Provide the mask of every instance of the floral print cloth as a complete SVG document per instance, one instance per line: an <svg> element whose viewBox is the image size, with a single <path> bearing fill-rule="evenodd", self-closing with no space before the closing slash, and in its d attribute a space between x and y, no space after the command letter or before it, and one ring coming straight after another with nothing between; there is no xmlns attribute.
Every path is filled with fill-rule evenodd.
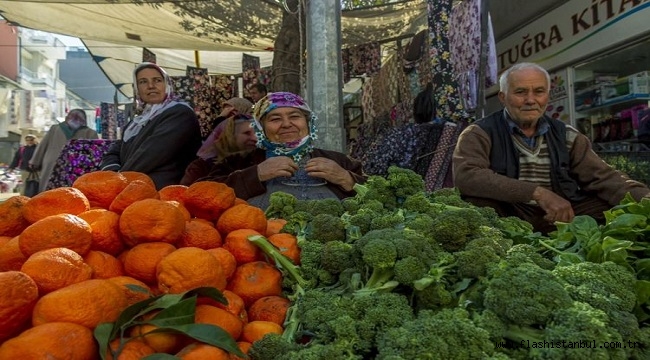
<svg viewBox="0 0 650 360"><path fill-rule="evenodd" d="M99 133L101 133L101 139L112 140L118 139L118 129L123 129L127 121L127 111L124 111L118 108L112 103L100 103L100 128L95 130ZM128 104L124 106L130 111L132 104Z"/></svg>
<svg viewBox="0 0 650 360"><path fill-rule="evenodd" d="M71 139L64 147L55 164L51 175L46 186L46 190L61 187L67 187L71 186L77 178L83 174L99 170L99 166L104 154L115 140L95 139Z"/></svg>
<svg viewBox="0 0 650 360"><path fill-rule="evenodd" d="M478 78L480 74L481 39L481 21L480 16L481 0L466 0L454 6L450 21L452 25L449 31L449 40L454 71L457 77L460 92L466 108L473 109L477 107L477 100ZM488 35L487 64L485 78L487 87L496 84L497 74L497 63L494 37L490 21L488 21L487 37Z"/></svg>
<svg viewBox="0 0 650 360"><path fill-rule="evenodd" d="M449 21L453 0L427 0L428 10L429 46L430 63L431 67L429 71L439 77L440 81L434 84L434 95L438 103L438 111L439 117L456 122L468 117L459 98L458 86L454 76L452 60L450 53L448 34L450 27Z"/></svg>
<svg viewBox="0 0 650 360"><path fill-rule="evenodd" d="M381 45L377 42L373 42L371 43L363 44L349 48L349 52L347 56L347 65L349 68L349 74L352 76L359 76L363 75L372 76L378 73L382 67L381 60Z"/></svg>

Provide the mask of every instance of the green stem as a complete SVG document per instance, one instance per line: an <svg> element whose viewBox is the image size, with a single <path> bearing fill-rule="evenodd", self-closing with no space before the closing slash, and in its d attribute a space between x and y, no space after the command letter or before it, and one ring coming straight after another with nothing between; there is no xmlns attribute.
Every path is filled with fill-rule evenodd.
<svg viewBox="0 0 650 360"><path fill-rule="evenodd" d="M274 260L277 267L278 267L292 278L297 284L303 288L307 287L307 283L301 275L298 267L291 262L286 256L279 252L277 248L266 239L266 237L259 235L249 236L248 240L257 246L268 256Z"/></svg>

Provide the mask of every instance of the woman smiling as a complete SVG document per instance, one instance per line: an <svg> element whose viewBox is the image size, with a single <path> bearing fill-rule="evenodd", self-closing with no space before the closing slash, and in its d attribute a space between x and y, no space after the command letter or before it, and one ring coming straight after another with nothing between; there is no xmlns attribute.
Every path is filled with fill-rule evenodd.
<svg viewBox="0 0 650 360"><path fill-rule="evenodd" d="M316 138L316 125L317 119L309 107L300 96L287 92L270 93L254 105L254 126L257 137L257 148L249 153L230 156L213 166L209 176L199 180L211 180L225 183L234 189L237 196L260 208L267 208L269 195L277 190L292 193L302 198L313 199L332 197L340 199L354 195L353 186L358 182L364 182L366 178L363 174L361 163L339 152L314 148L313 143ZM312 186L316 183L292 183L286 181L301 171L310 177L318 179L326 186Z"/></svg>

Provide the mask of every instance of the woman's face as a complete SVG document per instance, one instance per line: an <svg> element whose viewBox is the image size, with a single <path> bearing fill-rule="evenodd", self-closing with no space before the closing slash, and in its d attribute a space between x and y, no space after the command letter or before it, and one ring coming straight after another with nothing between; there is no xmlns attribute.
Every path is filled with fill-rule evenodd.
<svg viewBox="0 0 650 360"><path fill-rule="evenodd" d="M155 69L151 68L144 68L137 73L136 77L138 93L140 98L144 103L151 104L157 104L162 103L165 99L166 94L165 87L165 81L163 75Z"/></svg>
<svg viewBox="0 0 650 360"><path fill-rule="evenodd" d="M236 123L235 128L235 139L237 147L241 150L251 150L256 148L257 138L254 130L251 126L251 123L247 121Z"/></svg>
<svg viewBox="0 0 650 360"><path fill-rule="evenodd" d="M300 140L309 134L307 118L304 112L298 109L290 107L281 107L273 110L264 116L263 122L264 132L266 136L271 142L284 143Z"/></svg>

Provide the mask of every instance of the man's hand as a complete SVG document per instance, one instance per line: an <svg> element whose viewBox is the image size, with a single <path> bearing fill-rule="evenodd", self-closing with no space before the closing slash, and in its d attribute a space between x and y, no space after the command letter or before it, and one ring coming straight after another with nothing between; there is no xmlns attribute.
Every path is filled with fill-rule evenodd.
<svg viewBox="0 0 650 360"><path fill-rule="evenodd" d="M284 156L275 156L267 159L261 163L257 167L258 173L258 177L260 181L267 181L279 177L291 177L298 168L298 166L291 158Z"/></svg>
<svg viewBox="0 0 650 360"><path fill-rule="evenodd" d="M557 221L564 222L571 222L575 215L570 202L562 197L549 190L542 187L537 187L533 194L533 198L546 213L544 219L552 223Z"/></svg>

